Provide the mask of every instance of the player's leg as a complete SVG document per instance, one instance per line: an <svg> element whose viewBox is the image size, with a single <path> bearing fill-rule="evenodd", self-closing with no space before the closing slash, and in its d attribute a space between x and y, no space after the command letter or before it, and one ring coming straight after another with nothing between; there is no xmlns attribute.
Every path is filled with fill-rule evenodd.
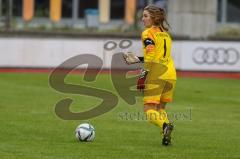
<svg viewBox="0 0 240 159"><path fill-rule="evenodd" d="M167 108L166 107L167 102L162 102L158 104L157 107L158 110L163 109Z"/></svg>
<svg viewBox="0 0 240 159"><path fill-rule="evenodd" d="M166 120L166 123L170 123L169 122L166 111L166 104L170 102L172 102L174 90L176 81L168 80L166 80L166 82L163 88L162 94L161 95L160 102L157 106L157 110L164 116L165 116Z"/></svg>
<svg viewBox="0 0 240 159"><path fill-rule="evenodd" d="M148 79L146 86L146 88L144 91L144 110L146 114L147 118L147 119L149 122L159 126L162 130L163 126L164 121L165 123L165 118L160 113L158 110L158 106L160 103L161 95L163 91L165 83L167 82L160 80L158 84L154 79L158 77L154 77L152 81L151 78L154 76L150 76ZM151 75L150 73L149 75Z"/></svg>
<svg viewBox="0 0 240 159"><path fill-rule="evenodd" d="M168 116L166 110L165 112L166 104L168 103L164 102L161 102L161 103L157 105L157 109L159 113L161 118L162 118L164 122L163 121L162 132L163 136L162 140L162 144L167 146L168 145L171 143L171 135L173 128L173 124L169 122Z"/></svg>
<svg viewBox="0 0 240 159"><path fill-rule="evenodd" d="M169 122L166 111L165 112L166 105L167 103L172 101L174 88L175 86L175 81L168 81L165 86L164 89L163 93L161 97L160 103L157 107L158 110L160 114L162 114L161 116L165 117L165 122L163 124L163 135L162 144L167 146L168 145L171 143L171 135L174 127L172 123L170 122Z"/></svg>
<svg viewBox="0 0 240 159"><path fill-rule="evenodd" d="M169 123L168 117L167 113L165 109L167 103L166 102L162 102L158 104L157 107L157 111L159 112L160 116L160 117L165 123Z"/></svg>
<svg viewBox="0 0 240 159"><path fill-rule="evenodd" d="M146 114L147 120L151 123L159 127L160 127L161 130L163 127L164 121L165 123L165 118L163 117L162 116L157 109L157 104L149 103L145 103L144 106L144 111Z"/></svg>
<svg viewBox="0 0 240 159"><path fill-rule="evenodd" d="M168 121L167 114L165 111L165 109L157 109L160 108L164 108L162 107L166 105L166 103L162 104L153 104L149 103L144 105L144 112L145 112L147 116L147 120L151 123L161 128L162 130L163 137L162 140L162 144L165 145L169 145L171 142L171 135L173 128L173 124Z"/></svg>

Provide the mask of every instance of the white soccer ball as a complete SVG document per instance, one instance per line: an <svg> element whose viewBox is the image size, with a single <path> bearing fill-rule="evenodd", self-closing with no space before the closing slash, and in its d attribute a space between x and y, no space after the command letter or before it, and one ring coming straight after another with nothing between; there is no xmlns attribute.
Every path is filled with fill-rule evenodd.
<svg viewBox="0 0 240 159"><path fill-rule="evenodd" d="M95 136L95 131L94 127L91 124L87 123L82 123L84 124L81 124L77 127L75 131L75 135L77 139L77 140L82 141L84 141L89 142L94 140Z"/></svg>

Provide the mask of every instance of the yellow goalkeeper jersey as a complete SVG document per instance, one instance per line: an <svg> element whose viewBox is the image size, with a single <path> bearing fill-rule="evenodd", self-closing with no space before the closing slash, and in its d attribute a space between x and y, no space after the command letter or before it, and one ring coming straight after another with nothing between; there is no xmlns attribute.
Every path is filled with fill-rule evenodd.
<svg viewBox="0 0 240 159"><path fill-rule="evenodd" d="M172 42L170 35L165 31L162 28L153 26L153 27L145 29L142 33L142 39L144 55L144 68L152 72L156 72L156 74L159 74L159 72L162 72L159 78L161 79L165 79L176 80L176 72L173 60L171 56L171 52ZM152 67L153 65L157 65L159 67Z"/></svg>

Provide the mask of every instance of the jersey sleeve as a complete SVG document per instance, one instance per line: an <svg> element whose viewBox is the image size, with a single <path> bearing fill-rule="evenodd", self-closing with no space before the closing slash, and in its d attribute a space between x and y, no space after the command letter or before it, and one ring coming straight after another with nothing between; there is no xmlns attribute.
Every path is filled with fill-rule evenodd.
<svg viewBox="0 0 240 159"><path fill-rule="evenodd" d="M144 68L148 70L149 68L148 69L148 64L146 63L151 63L155 57L155 44L154 37L147 31L149 30L147 30L143 32L142 35L142 41L144 53Z"/></svg>

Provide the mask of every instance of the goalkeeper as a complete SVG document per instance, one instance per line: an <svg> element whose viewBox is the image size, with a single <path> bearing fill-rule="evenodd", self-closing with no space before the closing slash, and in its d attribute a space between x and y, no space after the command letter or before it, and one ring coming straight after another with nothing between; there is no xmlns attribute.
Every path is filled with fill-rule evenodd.
<svg viewBox="0 0 240 159"><path fill-rule="evenodd" d="M144 68L141 73L138 79L137 87L140 91L144 91L144 112L146 113L148 121L156 125L161 128L162 132L162 145L169 145L171 142L171 135L173 128L173 124L169 122L165 108L167 103L172 101L174 89L176 81L176 73L174 64L173 60L171 56L171 49L172 41L170 36L168 32L169 25L166 19L165 12L164 10L153 5L149 5L144 8L143 13L142 21L144 25L145 29L142 33L142 40L144 56ZM135 57L130 54L125 54L125 60L131 60L127 62L129 64L143 61L142 59L140 60L135 55Z"/></svg>

